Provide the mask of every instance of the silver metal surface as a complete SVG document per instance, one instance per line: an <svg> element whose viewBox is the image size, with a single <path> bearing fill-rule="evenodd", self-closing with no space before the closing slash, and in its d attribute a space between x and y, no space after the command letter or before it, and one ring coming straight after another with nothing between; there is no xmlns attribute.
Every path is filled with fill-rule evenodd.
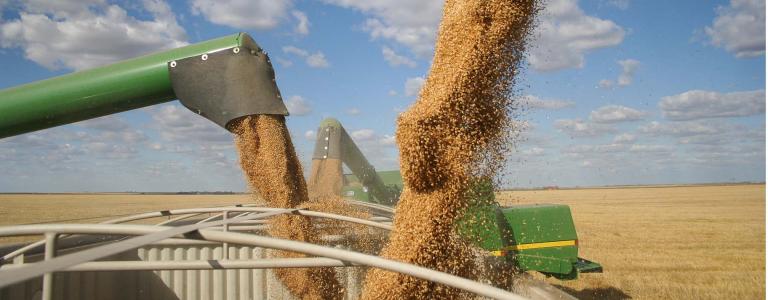
<svg viewBox="0 0 768 300"><path fill-rule="evenodd" d="M422 267L355 252L294 241L247 234L200 229L197 233L199 238L211 241L223 242L296 252L321 257L331 258L351 263L379 268L408 275L468 291L484 297L496 299L526 299L519 296L489 285ZM9 227L0 227L0 236L36 234L43 232L54 232L73 234L94 234L107 232L111 234L144 235L127 241L135 240L148 236L165 236L171 233L175 235L182 234L187 231L177 229L202 225L197 224L175 228L141 225L117 225L45 224L43 225L24 225ZM65 256L41 263L37 266L31 266L11 271L26 277L30 273L39 276L46 272L59 270L84 262L69 257L91 251L90 256L111 252L102 250L111 246L107 245ZM0 288L19 281L14 277L10 270L0 270ZM56 263L56 259L66 261L65 263ZM211 222L220 226L223 221ZM25 269L34 269L30 271L21 274ZM164 282L169 280L169 276L164 278ZM214 287L218 286L214 277ZM263 214L259 214L248 218L257 217ZM94 227L102 227L100 231ZM111 245L119 244L124 242L117 242ZM280 214L275 212L271 215Z"/></svg>
<svg viewBox="0 0 768 300"><path fill-rule="evenodd" d="M226 224L228 222L236 222L242 219L252 219L263 218L275 215L289 213L297 211L297 209L282 209L250 216L226 220L170 228L164 227L154 227L162 230L145 235L90 249L71 254L66 256L52 259L40 264L39 266L29 267L17 270L12 273L8 271L0 271L0 288L15 283L30 279L41 275L45 273L51 272L84 262L99 259L104 257L140 247L144 245L179 235L187 234L208 227ZM44 232L62 232L52 227ZM3 234L5 228L0 228L0 236L5 235L12 235L13 231L9 234ZM28 227L43 226L45 225L22 225L21 228Z"/></svg>

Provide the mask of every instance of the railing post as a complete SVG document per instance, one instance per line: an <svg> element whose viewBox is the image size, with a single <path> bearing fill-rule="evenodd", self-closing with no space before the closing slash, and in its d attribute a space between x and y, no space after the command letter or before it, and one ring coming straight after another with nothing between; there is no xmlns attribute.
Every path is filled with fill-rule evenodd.
<svg viewBox="0 0 768 300"><path fill-rule="evenodd" d="M223 225L223 229L224 233L229 231L229 223L226 222L228 220L229 216L229 211L224 211L223 216L223 220L226 221ZM228 243L224 241L223 246L223 259L226 260L229 258Z"/></svg>
<svg viewBox="0 0 768 300"><path fill-rule="evenodd" d="M56 243L58 234L51 232L47 232L45 235L45 247L44 260L49 260L54 258L56 253ZM45 273L43 277L43 281L42 300L53 300L53 295L54 275L51 271L51 273Z"/></svg>

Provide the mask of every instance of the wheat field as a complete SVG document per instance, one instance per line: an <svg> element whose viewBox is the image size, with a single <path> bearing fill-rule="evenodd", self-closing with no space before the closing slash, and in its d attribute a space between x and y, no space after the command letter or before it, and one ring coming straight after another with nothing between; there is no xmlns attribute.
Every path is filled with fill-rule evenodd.
<svg viewBox="0 0 768 300"><path fill-rule="evenodd" d="M573 281L546 280L583 299L765 299L765 185L728 185L724 186L687 186L515 191L500 192L496 198L504 205L532 203L560 203L570 205L579 236L580 256L603 264L604 274L583 274L580 279ZM254 201L247 195L147 195L125 194L81 194L25 195L3 194L0 198L0 226L46 222L75 223L92 223L120 216L150 211L184 208L229 205ZM0 244L23 241L31 238L0 238Z"/></svg>
<svg viewBox="0 0 768 300"><path fill-rule="evenodd" d="M570 205L579 237L580 256L601 263L605 269L603 274L584 274L579 280L564 282L550 279L549 281L583 299L765 299L765 185L731 185L727 186L698 186L526 191L502 192L497 197L502 204L543 203L560 203Z"/></svg>

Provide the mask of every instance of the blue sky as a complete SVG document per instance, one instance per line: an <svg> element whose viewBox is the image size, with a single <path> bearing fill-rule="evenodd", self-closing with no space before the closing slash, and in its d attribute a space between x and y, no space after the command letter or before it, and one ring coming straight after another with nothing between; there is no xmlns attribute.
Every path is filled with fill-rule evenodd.
<svg viewBox="0 0 768 300"><path fill-rule="evenodd" d="M531 41L525 70L519 75L516 98L526 108L520 111L520 137L503 177L507 187L765 181L765 2L757 0L707 1L551 0L547 2ZM397 169L397 150L393 136L396 116L413 102L429 67L442 1L378 0L334 0L312 1L272 0L109 1L99 0L33 1L0 0L0 89L105 64L148 53L243 31L248 32L269 52L276 69L279 86L292 114L287 121L304 166L309 163L315 128L324 117L339 118L378 170ZM155 191L200 190L245 190L230 134L173 102L0 140L0 192Z"/></svg>

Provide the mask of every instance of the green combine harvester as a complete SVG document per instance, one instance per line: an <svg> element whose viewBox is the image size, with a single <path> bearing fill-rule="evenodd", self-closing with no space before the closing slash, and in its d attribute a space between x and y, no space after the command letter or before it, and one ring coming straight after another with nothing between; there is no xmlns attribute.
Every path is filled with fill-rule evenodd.
<svg viewBox="0 0 768 300"><path fill-rule="evenodd" d="M489 181L479 181L469 196L473 201L467 213L457 224L459 234L493 256L506 258L520 271L537 271L549 276L564 280L576 279L580 273L593 273L602 272L602 267L597 263L578 257L578 239L570 209L567 205L555 204L540 204L500 207L495 200L492 186ZM332 159L340 159L352 173L344 176L344 185L340 194L346 198L391 206L395 205L403 188L402 178L399 171L376 171L367 160L338 120L329 118L322 121L319 129L312 160Z"/></svg>

